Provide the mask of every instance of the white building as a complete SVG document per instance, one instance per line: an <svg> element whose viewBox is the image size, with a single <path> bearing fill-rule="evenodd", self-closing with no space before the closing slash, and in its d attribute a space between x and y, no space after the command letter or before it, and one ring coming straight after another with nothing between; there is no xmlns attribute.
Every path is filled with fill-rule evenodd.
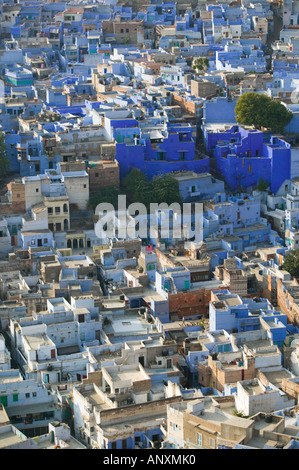
<svg viewBox="0 0 299 470"><path fill-rule="evenodd" d="M295 405L295 400L290 398L283 392L277 388L271 385L265 386L259 379L255 378L250 380L237 382L237 392L235 398L235 404L237 411L242 413L246 416L251 416L257 413L261 410L264 412L269 413L291 407Z"/></svg>

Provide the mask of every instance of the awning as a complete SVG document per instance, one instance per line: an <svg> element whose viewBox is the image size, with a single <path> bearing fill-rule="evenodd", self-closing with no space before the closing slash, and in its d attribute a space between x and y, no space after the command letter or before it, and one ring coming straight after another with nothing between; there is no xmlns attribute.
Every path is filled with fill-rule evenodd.
<svg viewBox="0 0 299 470"><path fill-rule="evenodd" d="M32 405L24 405L5 407L5 409L9 417L16 416L26 416L27 414L31 414L47 412L55 411L57 409L53 403L38 403L40 404Z"/></svg>

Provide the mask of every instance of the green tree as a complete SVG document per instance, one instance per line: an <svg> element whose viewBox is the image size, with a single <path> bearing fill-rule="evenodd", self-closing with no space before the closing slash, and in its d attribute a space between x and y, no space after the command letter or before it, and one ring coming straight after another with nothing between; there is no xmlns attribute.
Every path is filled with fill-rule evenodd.
<svg viewBox="0 0 299 470"><path fill-rule="evenodd" d="M135 202L144 202L140 199L143 199L143 192L149 187L149 182L147 177L140 169L134 168L126 175L122 182L121 187L125 195L126 193L128 204Z"/></svg>
<svg viewBox="0 0 299 470"><path fill-rule="evenodd" d="M10 167L10 162L7 155L7 151L5 142L5 138L4 133L0 132L0 177L2 177L6 175L8 170Z"/></svg>
<svg viewBox="0 0 299 470"><path fill-rule="evenodd" d="M148 180L147 176L139 169L132 169L123 180L121 186L123 194L126 194L127 198L127 203L130 204L136 202L144 204L147 208L149 210L151 203L160 203L164 202L170 205L174 202L182 203L179 189L179 185L176 179L170 174L161 175L155 176L152 180Z"/></svg>
<svg viewBox="0 0 299 470"><path fill-rule="evenodd" d="M273 132L278 133L282 133L285 127L290 121L292 119L293 113L286 108L280 101L274 100L266 95L253 92L245 92L238 100L235 109L235 114L237 122L241 124L253 126L258 129L264 128L268 128Z"/></svg>
<svg viewBox="0 0 299 470"><path fill-rule="evenodd" d="M266 191L269 186L268 182L266 181L262 178L260 178L257 185L256 189L259 191Z"/></svg>
<svg viewBox="0 0 299 470"><path fill-rule="evenodd" d="M155 201L152 202L160 203L164 202L169 205L176 202L180 204L182 203L181 197L179 189L179 184L177 180L170 174L164 174L166 175L161 175L154 177L152 181L153 187L153 193Z"/></svg>
<svg viewBox="0 0 299 470"><path fill-rule="evenodd" d="M94 211L98 204L103 203L109 203L113 205L115 209L116 210L117 210L118 204L118 197L121 193L120 189L119 187L115 185L111 185L111 186L104 187L96 193L90 196L89 203L89 207L91 207Z"/></svg>
<svg viewBox="0 0 299 470"><path fill-rule="evenodd" d="M209 59L205 57L201 57L196 59L193 61L193 68L199 71L204 71L205 73L209 67Z"/></svg>
<svg viewBox="0 0 299 470"><path fill-rule="evenodd" d="M299 250L292 250L285 256L284 261L282 268L290 273L293 277L298 278L299 278Z"/></svg>

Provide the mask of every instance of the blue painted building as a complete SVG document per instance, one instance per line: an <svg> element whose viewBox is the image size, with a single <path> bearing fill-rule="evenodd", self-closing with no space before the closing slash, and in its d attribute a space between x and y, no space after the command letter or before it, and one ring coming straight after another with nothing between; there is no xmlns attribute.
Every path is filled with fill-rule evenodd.
<svg viewBox="0 0 299 470"><path fill-rule="evenodd" d="M13 70L9 70L7 69L5 73L5 77L8 83L14 86L28 86L33 85L33 73L29 70L25 68L21 67L19 67Z"/></svg>
<svg viewBox="0 0 299 470"><path fill-rule="evenodd" d="M150 178L156 175L170 173L176 171L193 171L197 173L209 172L210 167L209 162L209 157L200 155L195 149L195 141L192 135L192 126L182 124L181 126L169 124L166 129L152 128L148 130L135 125L138 123L132 123L128 120L127 125L123 122L119 123L113 123L114 127L114 134L118 142L116 145L116 159L119 164L121 179L134 168L138 168L144 172ZM131 141L131 143L121 143L127 136Z"/></svg>
<svg viewBox="0 0 299 470"><path fill-rule="evenodd" d="M291 145L278 137L272 136L270 138L265 135L261 131L253 129L246 130L240 126L236 125L229 129L218 132L209 132L210 135L206 139L208 152L215 157L216 170L223 175L227 184L231 190L236 190L239 188L251 188L257 185L260 179L265 180L274 194L278 191L283 182L290 179L291 171Z"/></svg>
<svg viewBox="0 0 299 470"><path fill-rule="evenodd" d="M268 330L275 344L282 347L287 334L287 316L276 310L267 299L257 298L252 299L250 298L243 299L236 294L232 294L228 291L213 291L214 299L210 303L209 308L210 330L224 330L228 332L243 332L264 329Z"/></svg>
<svg viewBox="0 0 299 470"><path fill-rule="evenodd" d="M20 231L21 245L23 249L27 249L30 247L34 248L41 247L53 247L53 233L48 229L35 229L31 231Z"/></svg>

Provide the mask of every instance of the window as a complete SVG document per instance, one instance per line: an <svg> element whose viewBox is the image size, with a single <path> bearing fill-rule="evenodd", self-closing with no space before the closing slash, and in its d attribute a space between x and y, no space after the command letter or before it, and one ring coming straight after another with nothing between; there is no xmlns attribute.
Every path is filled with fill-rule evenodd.
<svg viewBox="0 0 299 470"><path fill-rule="evenodd" d="M13 402L17 402L18 400L18 394L13 394Z"/></svg>
<svg viewBox="0 0 299 470"><path fill-rule="evenodd" d="M201 433L197 433L197 445L201 447L202 447L202 435Z"/></svg>
<svg viewBox="0 0 299 470"><path fill-rule="evenodd" d="M37 395L36 391L35 393L34 391L32 394L32 397L36 397Z"/></svg>
<svg viewBox="0 0 299 470"><path fill-rule="evenodd" d="M150 271L151 270L155 270L155 265L153 264L148 264L147 266L147 270Z"/></svg>
<svg viewBox="0 0 299 470"><path fill-rule="evenodd" d="M39 189L37 187L36 190L37 194L39 191Z"/></svg>
<svg viewBox="0 0 299 470"><path fill-rule="evenodd" d="M215 448L215 440L214 439L210 439L210 446L211 448Z"/></svg>
<svg viewBox="0 0 299 470"><path fill-rule="evenodd" d="M0 402L3 406L7 406L7 396L1 396L0 398Z"/></svg>
<svg viewBox="0 0 299 470"><path fill-rule="evenodd" d="M30 393L26 393L25 396L26 398L30 398Z"/></svg>
<svg viewBox="0 0 299 470"><path fill-rule="evenodd" d="M52 207L48 207L48 214L53 214L53 208Z"/></svg>
<svg viewBox="0 0 299 470"><path fill-rule="evenodd" d="M58 213L60 213L60 207L56 206L58 207L55 207L55 211L56 215Z"/></svg>
<svg viewBox="0 0 299 470"><path fill-rule="evenodd" d="M178 427L177 424L174 423L173 426L173 431L177 431Z"/></svg>

